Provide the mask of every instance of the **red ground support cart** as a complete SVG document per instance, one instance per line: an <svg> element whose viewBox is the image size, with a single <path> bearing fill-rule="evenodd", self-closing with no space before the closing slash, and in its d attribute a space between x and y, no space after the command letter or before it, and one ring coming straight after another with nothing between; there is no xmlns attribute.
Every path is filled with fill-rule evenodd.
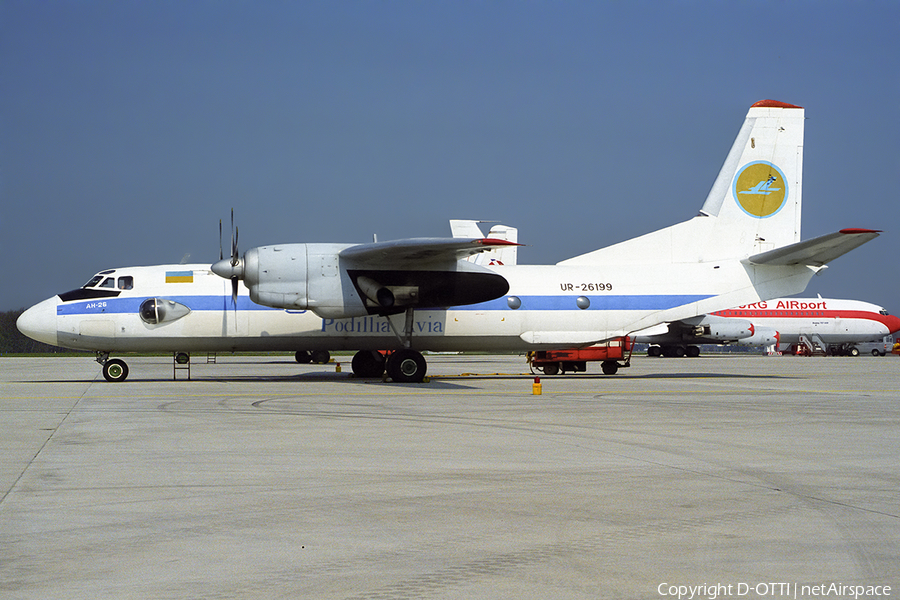
<svg viewBox="0 0 900 600"><path fill-rule="evenodd" d="M533 373L536 369L547 375L552 375L568 372L586 372L586 362L601 361L602 372L607 375L615 374L619 367L629 367L633 346L632 340L628 337L612 339L603 344L582 348L530 352L527 357Z"/></svg>

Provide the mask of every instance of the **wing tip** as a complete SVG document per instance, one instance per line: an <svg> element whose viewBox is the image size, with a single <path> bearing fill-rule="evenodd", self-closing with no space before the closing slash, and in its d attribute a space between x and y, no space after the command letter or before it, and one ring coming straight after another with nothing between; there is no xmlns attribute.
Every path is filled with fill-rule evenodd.
<svg viewBox="0 0 900 600"><path fill-rule="evenodd" d="M862 234L881 233L883 230L876 230L861 228L847 228L839 230L839 233L844 234Z"/></svg>
<svg viewBox="0 0 900 600"><path fill-rule="evenodd" d="M483 238L479 239L475 239L475 243L487 246L522 246L523 244L511 241L492 238Z"/></svg>

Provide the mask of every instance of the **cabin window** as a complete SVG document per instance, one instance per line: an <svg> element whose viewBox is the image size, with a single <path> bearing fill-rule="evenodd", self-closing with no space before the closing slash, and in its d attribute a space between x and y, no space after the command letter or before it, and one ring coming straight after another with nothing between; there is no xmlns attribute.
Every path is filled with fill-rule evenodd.
<svg viewBox="0 0 900 600"><path fill-rule="evenodd" d="M124 276L118 278L118 288L122 290L128 290L133 289L133 276Z"/></svg>

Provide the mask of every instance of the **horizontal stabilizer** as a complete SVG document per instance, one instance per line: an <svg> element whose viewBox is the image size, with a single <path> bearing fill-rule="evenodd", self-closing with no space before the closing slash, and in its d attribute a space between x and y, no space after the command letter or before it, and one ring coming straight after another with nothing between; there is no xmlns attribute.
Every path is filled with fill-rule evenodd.
<svg viewBox="0 0 900 600"><path fill-rule="evenodd" d="M838 232L792 244L754 255L748 258L747 262L757 265L774 265L778 266L797 265L822 266L878 236L880 232L876 230L860 229L845 229Z"/></svg>
<svg viewBox="0 0 900 600"><path fill-rule="evenodd" d="M376 263L388 266L399 267L403 263L409 263L411 267L422 263L445 262L453 262L496 247L519 246L516 242L486 238L411 238L407 239L356 245L343 249L339 254L340 258L363 263Z"/></svg>

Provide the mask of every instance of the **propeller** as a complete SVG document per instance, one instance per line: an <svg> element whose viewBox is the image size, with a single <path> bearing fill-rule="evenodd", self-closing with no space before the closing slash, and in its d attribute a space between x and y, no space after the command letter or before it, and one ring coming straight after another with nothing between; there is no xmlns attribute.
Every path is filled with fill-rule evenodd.
<svg viewBox="0 0 900 600"><path fill-rule="evenodd" d="M212 265L211 270L218 275L226 279L231 279L232 303L236 310L239 280L243 278L243 266L238 247L238 230L234 223L234 212L232 207L231 214L231 254L229 259L224 259L222 241L222 222L220 218L219 226L220 250L219 261Z"/></svg>
<svg viewBox="0 0 900 600"><path fill-rule="evenodd" d="M238 282L240 278L236 267L238 267L241 261L240 260L238 250L238 230L234 223L234 212L232 207L231 212L232 240L231 251L231 259L232 273L231 277L232 297L233 305L236 307L238 292ZM240 270L240 275L244 274L242 267Z"/></svg>

